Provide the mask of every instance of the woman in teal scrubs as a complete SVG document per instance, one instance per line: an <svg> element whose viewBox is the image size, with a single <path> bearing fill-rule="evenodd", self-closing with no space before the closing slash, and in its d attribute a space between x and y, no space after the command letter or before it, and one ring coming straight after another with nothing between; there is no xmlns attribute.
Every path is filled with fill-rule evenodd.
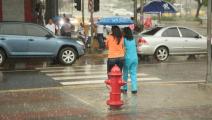
<svg viewBox="0 0 212 120"><path fill-rule="evenodd" d="M138 93L137 92L137 70L138 60L136 46L136 42L134 38L133 39L133 34L130 28L129 27L125 27L123 33L124 33L124 37L125 53L125 61L123 71L123 80L127 82L128 78L128 73L130 74L131 82L131 92L134 94ZM127 93L128 88L127 84L122 88L122 92Z"/></svg>

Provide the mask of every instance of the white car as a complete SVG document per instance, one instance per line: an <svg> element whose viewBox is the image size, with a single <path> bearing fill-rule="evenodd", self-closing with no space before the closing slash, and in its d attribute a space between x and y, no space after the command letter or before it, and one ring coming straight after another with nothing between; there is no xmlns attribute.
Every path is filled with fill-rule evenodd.
<svg viewBox="0 0 212 120"><path fill-rule="evenodd" d="M165 61L168 57L170 55L187 55L206 54L207 52L207 38L192 30L188 28L176 26L172 26L170 27L157 27L152 29L148 31L143 32L136 36L135 37L137 40L137 50L139 55L154 55L157 60L160 61Z"/></svg>
<svg viewBox="0 0 212 120"><path fill-rule="evenodd" d="M129 11L125 9L117 9L113 11L113 15L118 16L126 16L130 17L134 15L134 13Z"/></svg>

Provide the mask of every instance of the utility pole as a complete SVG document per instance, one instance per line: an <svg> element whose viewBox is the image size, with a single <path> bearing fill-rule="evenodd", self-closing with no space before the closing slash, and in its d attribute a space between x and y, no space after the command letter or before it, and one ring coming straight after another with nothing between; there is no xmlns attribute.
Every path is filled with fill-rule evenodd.
<svg viewBox="0 0 212 120"><path fill-rule="evenodd" d="M143 12L144 0L140 0L140 25L142 25L142 32L143 30L143 18L144 20Z"/></svg>
<svg viewBox="0 0 212 120"><path fill-rule="evenodd" d="M82 22L84 27L85 23L85 19L83 18L85 18L84 7L84 0L82 0Z"/></svg>
<svg viewBox="0 0 212 120"><path fill-rule="evenodd" d="M94 0L89 0L89 4L88 2L89 6L89 10L91 14L90 15L91 29L91 46L93 44L93 40L94 36L93 37L94 27L93 29L94 23L93 17L94 9Z"/></svg>
<svg viewBox="0 0 212 120"><path fill-rule="evenodd" d="M182 0L180 0L180 17L182 17Z"/></svg>
<svg viewBox="0 0 212 120"><path fill-rule="evenodd" d="M134 22L137 26L137 0L134 0Z"/></svg>
<svg viewBox="0 0 212 120"><path fill-rule="evenodd" d="M211 77L211 36L212 38L211 31L211 10L212 12L211 7L212 9L211 4L212 3L211 0L208 0L207 16L207 48L208 52L207 63L207 70L206 79L206 83L212 82Z"/></svg>
<svg viewBox="0 0 212 120"><path fill-rule="evenodd" d="M186 0L186 17L188 14L188 1Z"/></svg>
<svg viewBox="0 0 212 120"><path fill-rule="evenodd" d="M71 13L73 17L74 4L74 0L71 0L72 4L71 9Z"/></svg>

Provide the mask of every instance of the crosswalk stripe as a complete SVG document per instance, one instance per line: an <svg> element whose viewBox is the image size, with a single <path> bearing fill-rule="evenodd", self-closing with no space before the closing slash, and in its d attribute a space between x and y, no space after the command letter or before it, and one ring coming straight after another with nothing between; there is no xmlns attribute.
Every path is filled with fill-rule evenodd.
<svg viewBox="0 0 212 120"><path fill-rule="evenodd" d="M71 75L81 75L86 76L90 75L94 76L95 74L95 76L99 74L101 74L105 76L108 74L104 71L105 72L101 71L103 72L99 71L101 72L96 71L98 72L83 72L69 73L68 72L62 73L50 73L45 75L53 77L62 76L70 76L75 77ZM148 74L143 73L139 73L136 75L147 76Z"/></svg>
<svg viewBox="0 0 212 120"><path fill-rule="evenodd" d="M61 82L62 85L75 85L90 84L98 84L102 83L103 85L104 81L105 80L97 80L93 81L80 81L66 82ZM158 78L143 78L136 80L139 82L143 82L150 81L148 82L153 81L159 81L162 79ZM129 80L128 82L130 82Z"/></svg>
<svg viewBox="0 0 212 120"><path fill-rule="evenodd" d="M93 71L91 72L102 71L107 71L107 69L105 68L92 68L88 69L66 69L52 70L43 70L39 72L46 73L51 73L64 72L89 72ZM143 69L138 69L138 71L142 70Z"/></svg>
<svg viewBox="0 0 212 120"><path fill-rule="evenodd" d="M60 72L75 72L78 71L76 72L80 71L84 72L89 71L105 71L108 69L104 68L93 68L91 69L68 69L54 70L42 70L41 72L45 73L49 73Z"/></svg>
<svg viewBox="0 0 212 120"><path fill-rule="evenodd" d="M92 73L92 75L101 74L107 74L106 71L98 71L94 72L88 71L84 71L86 72L72 72L74 73L69 72L57 73L47 73L46 75L54 77L52 76L59 76L72 75L83 75L83 74L87 75L91 75Z"/></svg>
<svg viewBox="0 0 212 120"><path fill-rule="evenodd" d="M75 66L61 67L37 67L36 70L43 70L56 69L69 69L72 68L70 69L81 68L88 68L101 67L108 67L105 65L87 65L85 66Z"/></svg>
<svg viewBox="0 0 212 120"><path fill-rule="evenodd" d="M91 84L97 84L104 83L104 79L105 81L107 78L107 66L105 65L86 65L86 66L60 67L53 67L41 68L37 68L40 72L50 77L54 80L59 82L62 85L72 85ZM150 74L146 74L142 72L138 72L137 75L137 81L148 82L154 82L161 81L161 79L157 77L151 76L148 75ZM138 67L138 71L142 71L142 69Z"/></svg>
<svg viewBox="0 0 212 120"><path fill-rule="evenodd" d="M106 79L107 77L106 73L105 75L99 75L85 76L72 76L58 77L51 77L55 80L70 80L83 79L89 79L93 78L93 79L97 78L102 79ZM143 76L142 77L144 76L142 74L138 74L138 78L139 77Z"/></svg>

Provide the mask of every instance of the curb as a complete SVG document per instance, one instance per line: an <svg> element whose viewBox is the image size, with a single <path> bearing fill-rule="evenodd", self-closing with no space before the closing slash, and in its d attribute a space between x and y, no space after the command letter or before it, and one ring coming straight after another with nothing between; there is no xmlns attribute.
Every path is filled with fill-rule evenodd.
<svg viewBox="0 0 212 120"><path fill-rule="evenodd" d="M86 54L83 56L88 57L97 57L106 58L107 56L107 54Z"/></svg>

